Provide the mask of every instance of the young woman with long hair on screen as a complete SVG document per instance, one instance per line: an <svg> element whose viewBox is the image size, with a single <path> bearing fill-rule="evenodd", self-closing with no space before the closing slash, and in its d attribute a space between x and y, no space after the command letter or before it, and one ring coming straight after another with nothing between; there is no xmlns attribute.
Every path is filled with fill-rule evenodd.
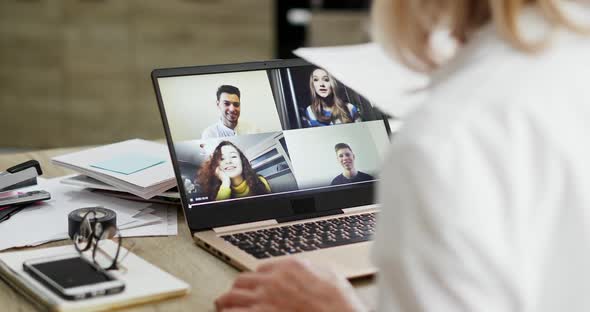
<svg viewBox="0 0 590 312"><path fill-rule="evenodd" d="M324 126L345 123L360 122L361 118L357 107L351 103L347 103L338 96L339 87L336 81L329 73L322 69L318 68L311 73L309 81L309 86L311 97L311 104L306 109L306 119L309 127Z"/></svg>
<svg viewBox="0 0 590 312"><path fill-rule="evenodd" d="M209 200L220 200L266 194L271 192L270 186L265 178L257 174L252 168L249 161L240 149L232 143L228 141L223 141L218 144L209 160L204 163L199 171L198 176L199 183L203 189Z"/></svg>

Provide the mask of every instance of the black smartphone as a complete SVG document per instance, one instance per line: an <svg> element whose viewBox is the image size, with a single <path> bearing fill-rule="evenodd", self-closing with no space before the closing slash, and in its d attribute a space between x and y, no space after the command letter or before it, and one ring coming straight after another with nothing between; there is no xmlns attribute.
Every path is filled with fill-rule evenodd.
<svg viewBox="0 0 590 312"><path fill-rule="evenodd" d="M98 296L118 293L123 291L125 287L124 283L109 272L102 269L92 262L82 257L78 254L69 254L65 255L30 260L23 262L23 269L35 279L63 298L69 300L78 300Z"/></svg>

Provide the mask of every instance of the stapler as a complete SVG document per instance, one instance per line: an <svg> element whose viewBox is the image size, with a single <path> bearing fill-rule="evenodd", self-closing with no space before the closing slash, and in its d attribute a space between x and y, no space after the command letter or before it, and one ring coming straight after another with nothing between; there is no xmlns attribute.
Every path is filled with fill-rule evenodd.
<svg viewBox="0 0 590 312"><path fill-rule="evenodd" d="M0 192L4 192L10 190L38 184L36 177L42 175L41 167L38 161L34 160L29 160L29 161L22 163L7 169L6 171L0 173Z"/></svg>

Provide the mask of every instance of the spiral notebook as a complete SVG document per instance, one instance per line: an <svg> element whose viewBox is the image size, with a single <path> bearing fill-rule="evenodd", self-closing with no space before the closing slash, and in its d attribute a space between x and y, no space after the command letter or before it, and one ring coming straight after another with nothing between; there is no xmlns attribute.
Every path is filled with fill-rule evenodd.
<svg viewBox="0 0 590 312"><path fill-rule="evenodd" d="M132 253L128 254L123 263L127 269L126 273L112 272L125 283L125 290L121 293L75 301L65 300L44 286L24 271L22 265L25 260L48 257L76 252L73 245L64 246L41 249L0 253L0 278L41 308L48 311L108 311L118 308L162 300L187 294L190 290L190 285L153 265ZM109 242L105 248L116 248L115 243Z"/></svg>

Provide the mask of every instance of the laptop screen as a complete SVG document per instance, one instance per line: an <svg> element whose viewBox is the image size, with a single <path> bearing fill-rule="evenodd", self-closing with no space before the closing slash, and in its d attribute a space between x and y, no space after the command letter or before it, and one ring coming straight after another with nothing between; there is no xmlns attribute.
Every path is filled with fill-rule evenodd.
<svg viewBox="0 0 590 312"><path fill-rule="evenodd" d="M188 210L211 205L254 198L279 196L301 192L317 192L359 184L370 183L378 179L379 164L389 142L387 124L382 115L370 102L332 77L326 70L310 65L255 70L159 77L157 81L176 163L180 187L184 189L183 199Z"/></svg>

